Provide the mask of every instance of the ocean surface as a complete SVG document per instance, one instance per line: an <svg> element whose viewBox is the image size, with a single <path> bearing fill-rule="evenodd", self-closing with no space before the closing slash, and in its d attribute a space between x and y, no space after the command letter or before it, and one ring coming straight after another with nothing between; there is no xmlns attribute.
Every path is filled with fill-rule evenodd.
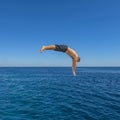
<svg viewBox="0 0 120 120"><path fill-rule="evenodd" d="M1 67L0 70L0 120L120 120L120 67L88 67L81 67L77 68L77 75L75 78L72 74L70 67L13 67L7 68Z"/></svg>

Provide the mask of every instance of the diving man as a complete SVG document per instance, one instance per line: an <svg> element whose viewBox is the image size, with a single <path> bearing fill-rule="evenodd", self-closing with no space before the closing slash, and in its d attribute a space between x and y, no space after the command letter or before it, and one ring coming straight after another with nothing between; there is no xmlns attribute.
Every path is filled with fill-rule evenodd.
<svg viewBox="0 0 120 120"><path fill-rule="evenodd" d="M64 52L69 55L72 59L72 71L74 76L76 76L76 62L80 62L80 58L76 52L74 52L76 51L66 45L50 45L48 46L42 46L41 51L40 49L41 54L44 50L53 50L61 52Z"/></svg>

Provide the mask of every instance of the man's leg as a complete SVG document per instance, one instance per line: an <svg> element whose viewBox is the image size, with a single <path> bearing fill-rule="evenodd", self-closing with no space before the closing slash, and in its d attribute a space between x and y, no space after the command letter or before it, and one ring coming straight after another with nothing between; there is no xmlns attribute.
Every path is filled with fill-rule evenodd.
<svg viewBox="0 0 120 120"><path fill-rule="evenodd" d="M56 46L54 45L51 45L47 46L42 46L41 51L40 49L41 54L44 50L55 50L56 48Z"/></svg>

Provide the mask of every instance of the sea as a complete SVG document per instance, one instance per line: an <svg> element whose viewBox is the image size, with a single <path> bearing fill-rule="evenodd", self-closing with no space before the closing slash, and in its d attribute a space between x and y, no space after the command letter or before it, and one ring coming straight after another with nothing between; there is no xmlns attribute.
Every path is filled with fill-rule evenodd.
<svg viewBox="0 0 120 120"><path fill-rule="evenodd" d="M76 69L77 73L77 76L73 76L71 69L71 67L0 67L0 120L120 120L120 67L79 67Z"/></svg>

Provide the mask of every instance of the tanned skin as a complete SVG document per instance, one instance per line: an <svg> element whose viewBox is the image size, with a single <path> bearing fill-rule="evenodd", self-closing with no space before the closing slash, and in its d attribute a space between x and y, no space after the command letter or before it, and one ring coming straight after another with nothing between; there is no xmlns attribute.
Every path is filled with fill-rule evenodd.
<svg viewBox="0 0 120 120"><path fill-rule="evenodd" d="M68 51L64 52L72 58L72 71L74 76L76 76L76 63L79 62L80 62L80 58L79 58L77 53L72 49L71 49L69 46L67 50ZM42 46L41 50L40 48L40 53L41 53L46 50L55 50L56 48L56 46L54 45L50 45L48 46Z"/></svg>

